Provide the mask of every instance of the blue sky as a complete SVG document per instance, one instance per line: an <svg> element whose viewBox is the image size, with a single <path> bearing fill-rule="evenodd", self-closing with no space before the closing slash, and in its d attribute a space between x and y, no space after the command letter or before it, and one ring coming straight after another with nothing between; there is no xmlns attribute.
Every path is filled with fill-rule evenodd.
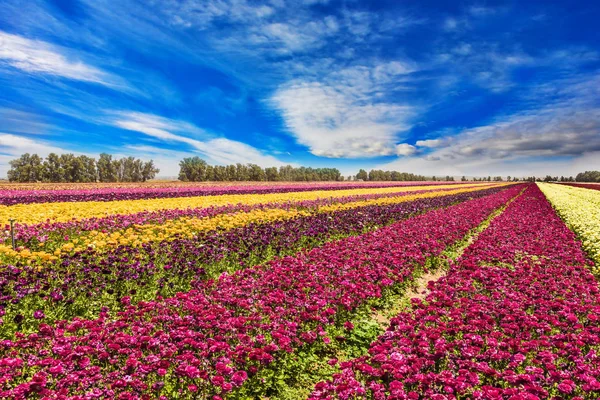
<svg viewBox="0 0 600 400"><path fill-rule="evenodd" d="M157 0L153 1L105 0L3 0L0 12L0 177L6 174L8 161L25 152L71 152L94 155L101 152L155 159L163 176L177 175L179 159L196 154L215 164L251 162L266 166L287 164L338 167L346 176L362 168L379 168L435 175L490 175L571 174L600 166L600 4L590 1L402 1L275 0L262 2L239 0Z"/></svg>

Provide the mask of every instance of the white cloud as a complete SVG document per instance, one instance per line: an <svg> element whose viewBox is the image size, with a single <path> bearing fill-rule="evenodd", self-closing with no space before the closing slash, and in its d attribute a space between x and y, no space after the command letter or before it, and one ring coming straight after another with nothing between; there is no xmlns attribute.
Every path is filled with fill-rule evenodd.
<svg viewBox="0 0 600 400"><path fill-rule="evenodd" d="M392 61L390 62L376 62L368 66L356 66L330 72L310 80L296 80L280 87L271 98L271 105L282 114L286 128L297 140L300 144L307 146L312 154L323 157L336 158L346 157L351 158L387 156L396 154L396 146L398 135L412 127L410 121L417 111L415 106L385 101L387 94L393 90L403 89L409 80L406 75L416 70L416 66L409 62Z"/></svg>
<svg viewBox="0 0 600 400"><path fill-rule="evenodd" d="M250 33L247 37L249 44L263 47L267 50L272 50L278 53L283 54L294 53L316 47L320 47L324 44L327 37L336 33L339 28L337 21L334 17L329 16L320 21L297 21L269 23L264 25L259 25L249 28Z"/></svg>
<svg viewBox="0 0 600 400"><path fill-rule="evenodd" d="M180 25L187 28L193 27L201 29L206 29L213 23L224 20L229 20L241 23L252 21L258 21L271 15L275 12L274 8L266 5L253 5L244 0L225 0L207 1L185 0L181 1L165 0L160 5L162 10L169 18L169 22L175 25Z"/></svg>
<svg viewBox="0 0 600 400"><path fill-rule="evenodd" d="M29 73L59 76L64 78L95 83L108 86L120 86L119 79L106 72L64 54L65 50L42 41L30 39L0 31L0 62Z"/></svg>
<svg viewBox="0 0 600 400"><path fill-rule="evenodd" d="M538 107L499 118L488 125L464 130L453 136L416 142L416 146L434 148L427 156L395 161L382 167L388 169L399 169L411 172L442 175L513 175L550 174L554 175L573 174L590 169L598 169L600 164L600 113L600 75L568 79L537 87L527 100ZM541 98L555 99L540 107L539 102Z"/></svg>
<svg viewBox="0 0 600 400"><path fill-rule="evenodd" d="M0 146L1 152L15 155L19 155L25 153L36 153L44 156L52 152L64 152L61 148L50 145L40 141L36 141L23 136L4 133L0 133Z"/></svg>
<svg viewBox="0 0 600 400"><path fill-rule="evenodd" d="M427 140L419 140L416 142L416 146L420 147L431 148L435 148L440 146L443 145L443 139L431 139Z"/></svg>
<svg viewBox="0 0 600 400"><path fill-rule="evenodd" d="M379 102L362 99L363 93L353 93L353 88L336 87L319 83L294 83L277 91L272 100L275 107L281 111L287 128L296 138L300 144L309 147L311 153L318 156L334 158L349 157L347 158L370 157L395 154L395 136L410 127L406 121L413 112L412 107Z"/></svg>
<svg viewBox="0 0 600 400"><path fill-rule="evenodd" d="M408 156L412 155L416 153L416 147L412 145L404 143L396 145L396 155L401 156Z"/></svg>
<svg viewBox="0 0 600 400"><path fill-rule="evenodd" d="M455 18L451 17L449 17L444 20L443 27L445 30L452 31L457 29L459 25L459 21Z"/></svg>
<svg viewBox="0 0 600 400"><path fill-rule="evenodd" d="M208 158L207 161L219 164L230 164L239 162L246 163L255 163L262 166L279 166L287 164L272 156L264 154L259 150L245 143L224 138L218 138L188 122L169 119L150 114L134 112L113 112L113 117L107 122L123 129L139 132L168 143L183 143L188 145L191 151L199 152Z"/></svg>

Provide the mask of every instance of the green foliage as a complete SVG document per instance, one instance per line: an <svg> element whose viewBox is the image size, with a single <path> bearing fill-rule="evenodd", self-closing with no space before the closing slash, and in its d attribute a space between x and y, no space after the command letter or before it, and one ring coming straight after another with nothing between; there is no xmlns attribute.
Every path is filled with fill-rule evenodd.
<svg viewBox="0 0 600 400"><path fill-rule="evenodd" d="M580 182L600 182L600 171L585 171L585 172L577 174L575 180L575 181Z"/></svg>
<svg viewBox="0 0 600 400"><path fill-rule="evenodd" d="M12 182L34 182L43 180L44 176L44 167L42 163L42 159L36 154L30 155L29 153L25 153L18 159L10 161L9 164L11 168L8 172L8 179Z"/></svg>
<svg viewBox="0 0 600 400"><path fill-rule="evenodd" d="M131 157L113 160L111 155L105 153L101 154L98 161L85 155L77 156L71 153L58 155L52 152L44 160L36 154L31 155L27 153L9 163L11 167L7 174L10 182L97 182L138 182L153 179L159 171L151 160L147 162Z"/></svg>
<svg viewBox="0 0 600 400"><path fill-rule="evenodd" d="M362 180L365 181L369 178L367 173L364 169L360 169L356 176L357 181L358 180Z"/></svg>
<svg viewBox="0 0 600 400"><path fill-rule="evenodd" d="M424 176L415 174L395 171L372 170L367 174L366 170L361 169L356 176L357 180L361 179L365 181L426 181L428 178ZM446 180L453 180L455 179L448 176Z"/></svg>
<svg viewBox="0 0 600 400"><path fill-rule="evenodd" d="M239 163L225 166L217 165L213 167L200 158L196 156L197 157L185 158L179 163L180 167L179 180L192 182L203 181L334 181L343 180L340 171L334 168L319 168L283 166L279 168L273 167L263 168L256 164L243 164Z"/></svg>

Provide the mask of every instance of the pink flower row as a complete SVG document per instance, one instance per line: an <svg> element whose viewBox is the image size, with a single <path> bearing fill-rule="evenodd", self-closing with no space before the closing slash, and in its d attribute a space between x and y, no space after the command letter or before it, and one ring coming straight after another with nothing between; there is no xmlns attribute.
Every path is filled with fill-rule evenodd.
<svg viewBox="0 0 600 400"><path fill-rule="evenodd" d="M331 323L343 327L349 313L371 300L380 297L386 290L411 278L415 267L464 237L467 232L479 224L494 210L519 193L522 187L512 187L495 194L417 216L370 233L333 242L297 256L276 259L266 265L240 270L232 274L223 274L218 280L205 282L195 290L167 299L163 298L131 305L128 296L120 299L127 309L115 316L104 312L95 320L60 321L54 326L42 325L37 333L0 342L0 397L22 399L36 396L48 398L116 398L123 399L196 397L217 399L241 385L283 353L314 342L329 343L324 328Z"/></svg>
<svg viewBox="0 0 600 400"><path fill-rule="evenodd" d="M317 384L310 399L416 399L420 398L441 399L473 398L478 399L578 399L600 398L600 293L597 282L588 269L590 264L574 235L557 216L536 185L530 185L526 192L508 207L466 251L444 278L429 284L430 293L424 301L413 299L411 311L403 312L393 319L387 332L371 345L368 356L342 363L342 372L329 381Z"/></svg>
<svg viewBox="0 0 600 400"><path fill-rule="evenodd" d="M190 197L214 195L282 193L321 190L342 190L363 188L398 187L421 185L434 185L447 184L451 182L422 182L380 182L358 183L336 183L326 182L298 183L279 185L258 184L254 185L185 186L159 187L127 187L111 188L51 190L0 190L0 204L4 205L55 202L106 201L182 197Z"/></svg>

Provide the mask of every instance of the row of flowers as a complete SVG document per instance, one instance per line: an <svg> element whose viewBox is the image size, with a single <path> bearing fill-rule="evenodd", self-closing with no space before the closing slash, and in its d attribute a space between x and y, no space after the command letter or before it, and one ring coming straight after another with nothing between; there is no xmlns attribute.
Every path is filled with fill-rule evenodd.
<svg viewBox="0 0 600 400"><path fill-rule="evenodd" d="M386 197L399 196L426 191L439 191L471 187L475 185L447 186L442 185L427 187L415 187L409 190L402 189L389 191L373 189L353 194L343 191L328 193L324 196L322 192L306 193L299 193L300 198L294 197L266 203L211 205L207 207L194 207L190 206L152 211L144 211L126 214L113 214L103 217L95 217L72 220L61 222L45 222L34 224L23 224L18 221L14 223L14 231L15 239L21 244L25 244L36 241L43 242L48 240L47 235L70 235L77 233L97 230L102 231L114 231L124 229L134 225L149 224L161 224L167 221L185 217L202 218L222 214L240 212L247 212L257 209L281 208L286 209L312 209L325 205ZM4 232L3 240L8 241L8 233ZM483 189L492 186L483 184L478 186ZM11 225L6 225L4 229L9 230Z"/></svg>
<svg viewBox="0 0 600 400"><path fill-rule="evenodd" d="M597 399L600 395L600 292L597 282L589 271L590 263L576 238L555 213L538 188L532 184L505 212L495 219L440 280L428 283L430 292L425 300L413 299L410 309L393 318L387 332L371 345L369 355L341 364L342 370L330 381L318 383L310 399L416 399L420 398L441 399L473 398L478 399Z"/></svg>
<svg viewBox="0 0 600 400"><path fill-rule="evenodd" d="M180 197L168 197L164 198L111 201L64 202L27 204L18 204L10 206L0 206L0 221L6 225L11 218L20 224L34 224L48 222L61 222L93 218L99 218L117 214L131 214L169 209L202 208L240 204L251 205L265 203L282 203L312 200L327 197L337 197L366 194L391 193L428 189L432 186L417 186L372 188L362 188L342 190L323 190L293 191L255 194L251 193L241 194L228 194L204 196ZM439 185L438 188L450 188L455 185Z"/></svg>
<svg viewBox="0 0 600 400"><path fill-rule="evenodd" d="M210 277L216 278L224 271L232 271L246 265L256 265L274 257L293 254L299 250L316 247L327 241L358 234L393 223L424 211L448 206L474 198L480 198L498 192L502 188L492 188L486 190L435 197L382 206L371 206L318 214L264 224L251 224L225 231L217 230L203 233L192 239L177 239L169 242L149 243L138 247L120 246L101 253L92 249L64 256L61 260L41 268L29 265L24 260L13 266L6 266L0 282L0 306L6 322L18 320L18 324L0 324L0 335L5 336L13 335L15 329L28 330L37 328L39 323L76 317L95 318L103 307L108 307L113 311L121 311L120 297L130 296L133 303L154 299L157 295L168 297L180 291L188 291ZM40 311L46 316L42 319L34 318L34 311Z"/></svg>
<svg viewBox="0 0 600 400"><path fill-rule="evenodd" d="M180 213L166 210L142 214L141 219L134 216L122 216L118 218L104 218L109 221L126 221L124 226L87 231L77 228L78 222L51 224L38 224L33 227L25 226L18 226L19 233L26 232L29 237L34 232L39 233L24 244L23 240L24 234L17 234L18 248L13 250L9 236L5 236L4 245L0 245L0 256L4 255L4 259L10 261L22 258L52 261L64 254L81 251L89 247L99 250L125 245L138 246L152 242L194 237L203 232L218 229L228 230L251 223L266 223L296 218L316 213L331 212L373 205L393 204L423 198L442 196L463 192L476 191L489 187L480 185L428 191L382 193L350 196L339 198L321 198L313 201L291 202L279 208L279 203L260 203L252 205L234 207L211 207L207 209L189 209ZM52 229L57 226L63 227L66 225L72 228L68 231ZM146 219L151 216L157 216L159 222ZM174 217L174 219L165 219L165 217ZM95 226L101 222L96 220Z"/></svg>
<svg viewBox="0 0 600 400"><path fill-rule="evenodd" d="M600 276L600 229L600 191L594 191L584 188L553 184L544 183L540 183L539 186L557 212L566 223L578 236L582 242L584 248L595 262L596 266L593 271Z"/></svg>
<svg viewBox="0 0 600 400"><path fill-rule="evenodd" d="M210 196L230 194L258 194L295 192L319 190L344 190L366 188L398 187L449 184L445 182L385 182L347 183L316 182L312 183L272 184L202 186L196 185L171 185L164 187L137 187L133 186L119 187L108 187L58 190L45 188L29 190L11 187L7 188L0 187L0 205L8 205L38 203L95 201L107 201L149 199L180 197L189 197Z"/></svg>
<svg viewBox="0 0 600 400"><path fill-rule="evenodd" d="M561 185L569 186L574 187L590 189L595 190L600 190L600 184L588 183L561 183Z"/></svg>
<svg viewBox="0 0 600 400"><path fill-rule="evenodd" d="M239 270L199 284L191 291L132 305L128 295L120 300L126 309L115 315L104 310L96 320L59 321L53 326L42 324L37 332L27 335L17 334L15 339L0 342L0 396L17 399L32 398L64 398L70 396L129 399L154 398L219 398L245 383L261 385L252 379L259 370L266 368L278 357L304 346L344 339L327 337L324 327L331 325L344 326L349 314L372 299L380 298L387 290L411 279L414 267L439 254L448 246L460 240L497 208L519 193L520 187L513 187L494 194L423 214L369 233L336 241L292 257L277 258L261 266Z"/></svg>

